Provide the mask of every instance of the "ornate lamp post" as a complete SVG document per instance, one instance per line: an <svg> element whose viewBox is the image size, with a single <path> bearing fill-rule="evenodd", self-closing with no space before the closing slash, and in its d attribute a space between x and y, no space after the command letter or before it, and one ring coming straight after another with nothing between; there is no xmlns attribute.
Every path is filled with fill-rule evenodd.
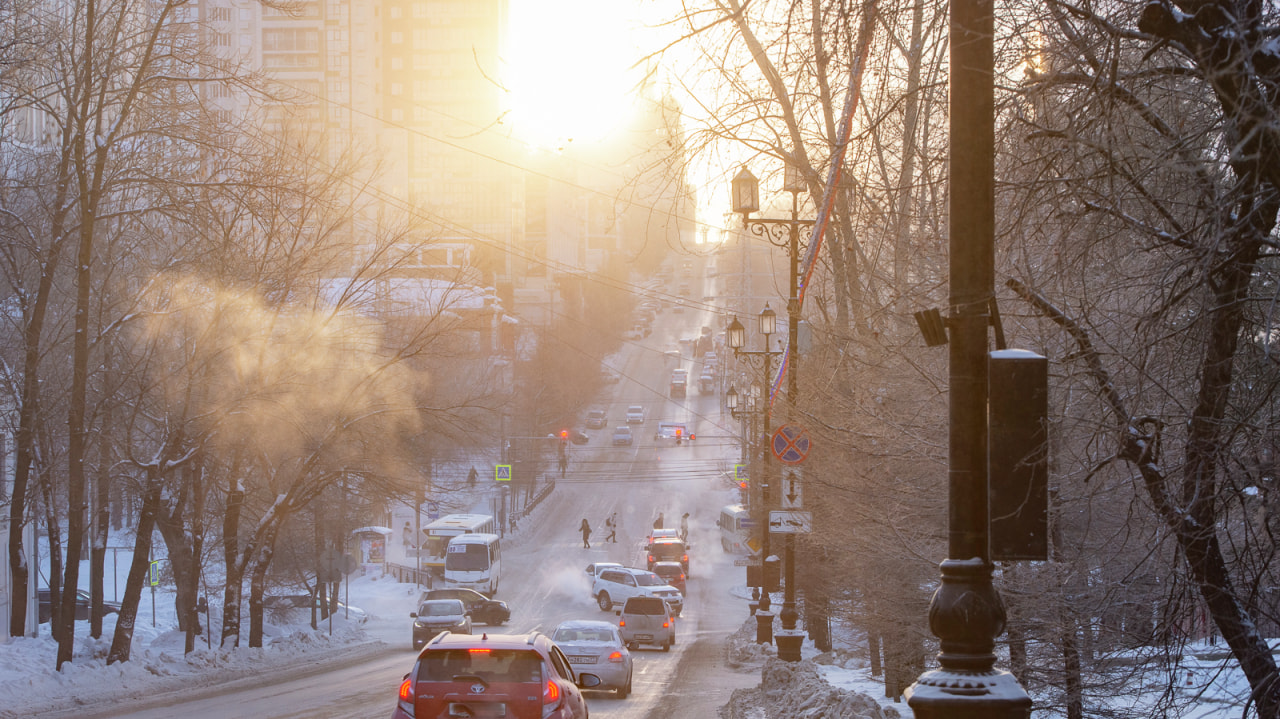
<svg viewBox="0 0 1280 719"><path fill-rule="evenodd" d="M757 524L761 529L762 582L765 586L760 595L757 617L757 643L772 643L772 615L770 611L771 603L767 578L769 574L770 545L768 527L768 513L771 507L770 496L771 475L769 453L765 450L762 454L762 468L759 481L761 497L756 514ZM726 339L736 358L757 366L755 362L761 362L765 388L771 385L771 357L782 352L769 350L769 337L776 332L776 314L767 304L758 317L758 330L764 339L764 350L750 351L742 349L745 345L745 328L735 315L727 329ZM768 436L771 430L771 408L767 395L763 402L762 414L763 422L761 436Z"/></svg>
<svg viewBox="0 0 1280 719"><path fill-rule="evenodd" d="M763 237L775 246L785 248L789 257L788 339L786 356L787 368L787 398L789 414L794 416L798 395L797 383L800 272L799 261L801 229L811 229L815 221L798 219L798 194L806 188L803 178L795 166L789 163L785 166L783 189L792 194L791 219L750 219L750 214L759 210L758 181L744 165L732 182L734 211L742 214L744 226L754 235ZM785 635L779 635L779 658L790 661L799 661L801 640L795 630L798 617L795 599L794 533L786 536L785 563L785 592L781 620Z"/></svg>

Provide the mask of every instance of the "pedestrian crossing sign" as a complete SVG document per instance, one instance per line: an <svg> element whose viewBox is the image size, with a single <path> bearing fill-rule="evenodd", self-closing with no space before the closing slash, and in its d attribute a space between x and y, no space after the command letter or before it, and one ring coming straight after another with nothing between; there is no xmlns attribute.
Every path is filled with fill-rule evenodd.
<svg viewBox="0 0 1280 719"><path fill-rule="evenodd" d="M734 467L734 473L735 481L746 481L748 477L747 465L741 464L736 464Z"/></svg>
<svg viewBox="0 0 1280 719"><path fill-rule="evenodd" d="M511 465L495 465L495 481L511 481Z"/></svg>

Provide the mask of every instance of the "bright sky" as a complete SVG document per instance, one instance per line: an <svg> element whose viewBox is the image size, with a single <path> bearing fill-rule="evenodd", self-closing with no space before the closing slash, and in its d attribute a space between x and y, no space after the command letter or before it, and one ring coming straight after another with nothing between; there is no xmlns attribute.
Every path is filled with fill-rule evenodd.
<svg viewBox="0 0 1280 719"><path fill-rule="evenodd" d="M640 3L632 0L511 0L510 46L506 54L507 66L506 86L511 90L511 121L521 139L538 146L557 147L570 140L580 143L604 138L628 119L634 97L630 94L641 73L629 68L639 55L634 36Z"/></svg>

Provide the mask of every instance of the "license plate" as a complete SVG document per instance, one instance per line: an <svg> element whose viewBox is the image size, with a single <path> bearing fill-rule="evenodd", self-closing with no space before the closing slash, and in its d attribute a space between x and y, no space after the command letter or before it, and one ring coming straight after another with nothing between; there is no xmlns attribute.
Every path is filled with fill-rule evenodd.
<svg viewBox="0 0 1280 719"><path fill-rule="evenodd" d="M572 664L592 664L596 663L596 657L592 656L568 656L569 662Z"/></svg>
<svg viewBox="0 0 1280 719"><path fill-rule="evenodd" d="M467 718L494 718L507 716L506 703L494 702L484 702L470 703L450 702L448 717Z"/></svg>
<svg viewBox="0 0 1280 719"><path fill-rule="evenodd" d="M650 634L636 634L635 637L638 640L652 640L653 636Z"/></svg>

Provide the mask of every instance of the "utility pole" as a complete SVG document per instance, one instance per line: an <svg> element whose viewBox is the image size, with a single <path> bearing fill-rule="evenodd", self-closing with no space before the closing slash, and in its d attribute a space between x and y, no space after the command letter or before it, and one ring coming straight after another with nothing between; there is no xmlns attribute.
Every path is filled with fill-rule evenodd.
<svg viewBox="0 0 1280 719"><path fill-rule="evenodd" d="M939 669L924 673L905 693L917 719L1024 719L1030 716L1031 700L1012 674L995 669L995 638L1004 631L1007 610L992 582L993 569L988 539L988 459L987 455L988 343L994 282L994 22L992 0L953 0L950 7L950 110L949 319L949 509L948 558L941 565L941 582L929 609L929 627L940 640Z"/></svg>

